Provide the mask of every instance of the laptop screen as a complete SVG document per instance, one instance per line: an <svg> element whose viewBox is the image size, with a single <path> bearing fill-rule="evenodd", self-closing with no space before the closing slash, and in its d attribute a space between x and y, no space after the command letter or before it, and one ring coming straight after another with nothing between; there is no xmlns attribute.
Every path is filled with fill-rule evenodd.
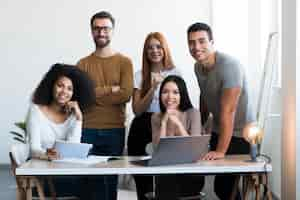
<svg viewBox="0 0 300 200"><path fill-rule="evenodd" d="M208 152L209 142L211 135L201 135L199 136L191 136L181 137L183 136L161 138L159 143L157 147L152 156L152 159L150 160L148 165L152 166L177 164L188 163L196 162L201 159L202 156Z"/></svg>
<svg viewBox="0 0 300 200"><path fill-rule="evenodd" d="M89 151L92 146L91 144L81 143L72 143L64 141L56 141L54 147L58 152L61 158L86 158L88 155Z"/></svg>

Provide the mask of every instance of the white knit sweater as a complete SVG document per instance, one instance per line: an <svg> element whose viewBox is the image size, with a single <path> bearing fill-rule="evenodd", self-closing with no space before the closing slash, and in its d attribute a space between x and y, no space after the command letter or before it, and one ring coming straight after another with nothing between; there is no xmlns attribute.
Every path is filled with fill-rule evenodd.
<svg viewBox="0 0 300 200"><path fill-rule="evenodd" d="M79 143L80 142L82 127L82 121L77 121L75 115L71 114L63 123L56 123L50 120L39 108L36 104L32 104L29 109L26 122L26 130L29 136L29 140L31 155L37 157L43 155L45 155L47 148L52 148L54 145L56 140L63 140L71 142Z"/></svg>

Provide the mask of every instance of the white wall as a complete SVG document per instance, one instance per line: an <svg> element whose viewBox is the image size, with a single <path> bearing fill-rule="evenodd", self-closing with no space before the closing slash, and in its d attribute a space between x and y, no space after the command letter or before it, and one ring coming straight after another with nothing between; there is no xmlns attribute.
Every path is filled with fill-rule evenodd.
<svg viewBox="0 0 300 200"><path fill-rule="evenodd" d="M282 112L282 104L281 99L282 95L281 92L281 88L277 87L272 88L271 100L270 113L267 118L265 126L263 142L262 143L262 153L269 156L272 160L272 172L269 177L269 182L271 190L276 197L280 198L281 194L281 164L282 160L281 153L281 146L282 136L281 138L282 120L281 114Z"/></svg>
<svg viewBox="0 0 300 200"><path fill-rule="evenodd" d="M114 15L117 21L113 44L115 48L133 59L135 71L140 69L143 42L147 32L160 31L164 33L169 43L174 60L188 81L188 86L193 97L193 103L197 105L199 90L193 72L193 60L188 53L186 38L186 30L189 25L196 21L210 22L210 0L193 1L193 3L179 0L155 0L149 1L145 0L123 1L114 0L106 1L87 0L83 1L64 0L42 1L33 1L2 0L0 10L1 37L0 38L1 72L0 79L1 105L0 126L0 163L8 163L8 153L11 136L7 133L13 129L13 122L23 120L26 114L31 93L52 63L61 62L75 64L79 58L87 55L93 51L94 47L90 34L89 23L90 17L95 13L101 10L108 10Z"/></svg>

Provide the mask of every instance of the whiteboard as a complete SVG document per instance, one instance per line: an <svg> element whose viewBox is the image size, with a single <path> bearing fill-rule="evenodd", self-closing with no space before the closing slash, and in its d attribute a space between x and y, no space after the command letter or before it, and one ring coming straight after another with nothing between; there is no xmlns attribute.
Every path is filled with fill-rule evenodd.
<svg viewBox="0 0 300 200"><path fill-rule="evenodd" d="M268 117L270 111L271 99L272 91L272 87L277 70L276 69L276 63L278 56L278 32L274 32L270 34L268 39L268 43L264 65L264 68L261 80L260 89L258 100L257 112L256 116L259 127L263 129L265 128L266 121Z"/></svg>

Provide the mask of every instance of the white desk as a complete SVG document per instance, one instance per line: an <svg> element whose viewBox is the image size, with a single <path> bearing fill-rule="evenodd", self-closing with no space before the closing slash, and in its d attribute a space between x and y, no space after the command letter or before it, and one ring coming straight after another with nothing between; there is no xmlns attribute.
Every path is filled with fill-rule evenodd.
<svg viewBox="0 0 300 200"><path fill-rule="evenodd" d="M271 172L272 168L271 164L266 164L263 162L247 162L251 158L248 156L236 155L234 156L228 156L224 159L211 161L200 161L196 163L172 165L168 166L160 166L150 167L133 164L129 161L138 159L141 157L131 157L125 156L120 160L111 161L90 165L78 164L70 163L52 162L41 160L31 160L25 163L16 169L16 175L24 175L28 176L33 175L102 175L125 174L175 174L188 173L207 174L230 173L244 174L245 173L262 173Z"/></svg>
<svg viewBox="0 0 300 200"><path fill-rule="evenodd" d="M51 162L43 160L31 160L25 163L16 169L16 176L49 176L72 175L81 175L85 176L90 175L103 175L126 174L174 174L193 173L206 175L209 174L217 174L221 173L236 174L245 177L245 182L243 181L243 185L247 184L243 190L244 199L247 199L247 196L250 189L255 189L256 193L256 198L260 199L260 185L264 186L268 199L271 199L270 191L268 187L268 181L267 174L272 171L272 165L264 162L249 162L250 157L246 155L234 155L232 156L228 156L224 159L209 161L200 161L196 163L172 165L168 166L152 166L152 167L133 164L129 161L140 159L142 157L132 157L124 156L119 160L110 161L91 165L77 164L71 163ZM237 191L239 179L238 178L232 195Z"/></svg>

